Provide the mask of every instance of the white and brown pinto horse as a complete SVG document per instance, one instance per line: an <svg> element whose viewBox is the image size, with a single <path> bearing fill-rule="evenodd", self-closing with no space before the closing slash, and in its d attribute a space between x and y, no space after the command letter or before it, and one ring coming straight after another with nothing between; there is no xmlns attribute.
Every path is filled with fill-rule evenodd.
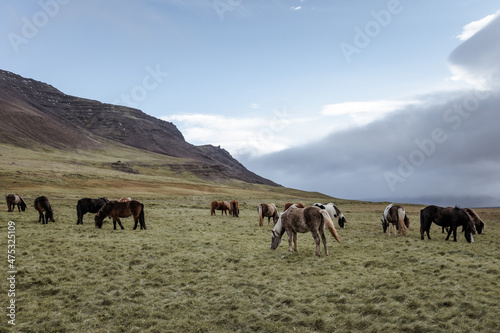
<svg viewBox="0 0 500 333"><path fill-rule="evenodd" d="M385 209L383 214L383 218L381 220L384 233L386 233L390 225L392 225L392 232L396 235L396 229L398 234L407 235L407 229L410 225L410 221L407 216L404 208L400 205L395 205L391 203Z"/></svg>
<svg viewBox="0 0 500 333"><path fill-rule="evenodd" d="M319 203L316 203L312 206L316 206L326 210L330 216L332 220L337 219L338 219L338 223L341 228L344 229L345 227L346 221L345 217L341 211L336 207L334 203L323 204Z"/></svg>
<svg viewBox="0 0 500 333"><path fill-rule="evenodd" d="M268 204L262 203L257 207L257 208L259 216L259 226L264 226L263 221L263 217L268 217L268 226L269 224L271 216L273 218L273 222L275 225L279 217L278 211L275 204L273 203Z"/></svg>
<svg viewBox="0 0 500 333"><path fill-rule="evenodd" d="M6 197L6 201L8 208L8 212L14 212L14 208L17 204L18 210L19 212L23 211L24 212L26 210L27 206L22 197L17 194L7 194Z"/></svg>
<svg viewBox="0 0 500 333"><path fill-rule="evenodd" d="M328 228L334 238L340 243L340 239L334 225L332 220L326 210L316 207L298 208L295 204L284 212L280 214L278 221L272 231L272 236L271 249L275 250L279 245L285 231L287 232L289 244L288 251L292 252L292 240L293 238L294 245L293 250L298 252L297 241L297 233L302 233L311 232L312 235L316 244L316 255L320 257L320 235L324 246L325 255L328 255L328 252L324 230L325 226Z"/></svg>

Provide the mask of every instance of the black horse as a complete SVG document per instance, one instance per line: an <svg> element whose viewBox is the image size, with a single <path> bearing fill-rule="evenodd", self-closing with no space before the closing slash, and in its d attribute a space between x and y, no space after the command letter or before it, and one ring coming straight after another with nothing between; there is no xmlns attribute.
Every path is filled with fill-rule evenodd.
<svg viewBox="0 0 500 333"><path fill-rule="evenodd" d="M100 199L83 198L79 200L78 201L76 208L77 212L77 225L79 224L83 224L83 216L87 213L96 213L101 209L103 205L109 202L105 197L98 198Z"/></svg>
<svg viewBox="0 0 500 333"><path fill-rule="evenodd" d="M42 222L42 224L47 224L49 220L53 222L55 222L53 216L53 211L51 207L50 203L47 197L43 196L42 196L35 198L34 204L35 208L39 213L39 221L37 222ZM45 217L43 213L43 212L45 211Z"/></svg>
<svg viewBox="0 0 500 333"><path fill-rule="evenodd" d="M428 240L431 238L429 233L432 222L444 228L449 228L446 240L448 240L453 231L454 241L457 241L456 235L458 225L463 227L465 237L468 243L472 243L474 240L473 236L476 231L474 223L466 212L457 206L455 207L447 207L445 208L432 205L426 207L420 211L420 227L421 239L424 240L424 233L427 233Z"/></svg>

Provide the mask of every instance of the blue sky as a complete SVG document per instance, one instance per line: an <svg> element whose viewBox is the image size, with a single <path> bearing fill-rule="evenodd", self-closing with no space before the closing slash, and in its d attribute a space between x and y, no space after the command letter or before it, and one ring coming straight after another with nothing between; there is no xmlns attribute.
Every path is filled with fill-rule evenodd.
<svg viewBox="0 0 500 333"><path fill-rule="evenodd" d="M463 0L421 1L412 0L356 1L272 0L265 1L235 0L179 0L121 1L41 0L37 1L4 1L0 5L4 18L0 23L2 69L51 84L65 93L106 102L136 107L151 115L174 122L190 143L221 145L253 170L285 185L354 198L402 196L385 186L384 195L347 190L325 190L315 183L297 183L279 173L264 161L285 152L327 142L328 138L338 134L342 140L351 140L347 134L367 127L401 110L425 108L424 104L440 95L445 103L458 92L479 87L470 68L450 56L467 42L460 35L467 30L478 32L500 9L498 1ZM487 195L500 196L490 191Z"/></svg>

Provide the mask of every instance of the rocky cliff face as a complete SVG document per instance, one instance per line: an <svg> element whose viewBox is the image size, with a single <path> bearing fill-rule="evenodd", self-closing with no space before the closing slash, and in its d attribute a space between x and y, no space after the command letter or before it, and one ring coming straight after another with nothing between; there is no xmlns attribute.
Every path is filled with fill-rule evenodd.
<svg viewBox="0 0 500 333"><path fill-rule="evenodd" d="M223 149L212 146L195 146L188 143L174 124L150 116L137 109L103 103L67 95L47 84L0 70L0 142L18 145L23 147L46 146L62 149L81 149L104 148L111 141L146 150L176 157L192 159L193 163L186 164L187 169L205 179L236 179L251 183L278 185L273 182L257 175L248 170Z"/></svg>

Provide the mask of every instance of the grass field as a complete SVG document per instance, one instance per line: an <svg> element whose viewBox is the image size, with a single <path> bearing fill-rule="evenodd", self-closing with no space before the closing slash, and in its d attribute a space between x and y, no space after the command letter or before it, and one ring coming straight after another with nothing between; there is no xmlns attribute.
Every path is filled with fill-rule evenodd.
<svg viewBox="0 0 500 333"><path fill-rule="evenodd" d="M298 234L299 253L288 253L286 237L276 251L270 250L271 226L259 227L256 207L261 202L275 202L279 208L289 201L306 203L325 202L331 199L319 194L239 183L215 184L201 181L188 174L177 174L161 167L169 157L125 149L129 158L107 152L70 152L21 150L0 145L0 171L2 196L10 192L22 194L30 207L23 213L8 213L4 202L0 207L0 247L4 252L1 292L0 332L35 332L498 332L500 325L499 307L500 289L500 209L476 209L486 225L485 235L476 235L474 243L468 244L461 233L457 242L446 241L439 227L431 227L432 240L420 241L418 213L422 206L404 205L412 223L407 237L382 234L380 218L387 203L371 203L334 199L347 218L347 228L339 231L341 244L327 234L330 256L314 256L315 247L311 234ZM128 196L145 203L146 231L132 230L133 220L123 219L125 230L113 230L109 221L99 230L94 228L92 215L86 214L83 225L76 225L76 201L84 196L116 198ZM14 221L16 241L15 326L7 324L8 296L7 221ZM56 223L41 225L32 204L35 197L43 194L49 197L55 212ZM240 200L240 218L210 214L209 205L211 200ZM132 175L112 170L107 164L118 160L132 164L142 174Z"/></svg>

